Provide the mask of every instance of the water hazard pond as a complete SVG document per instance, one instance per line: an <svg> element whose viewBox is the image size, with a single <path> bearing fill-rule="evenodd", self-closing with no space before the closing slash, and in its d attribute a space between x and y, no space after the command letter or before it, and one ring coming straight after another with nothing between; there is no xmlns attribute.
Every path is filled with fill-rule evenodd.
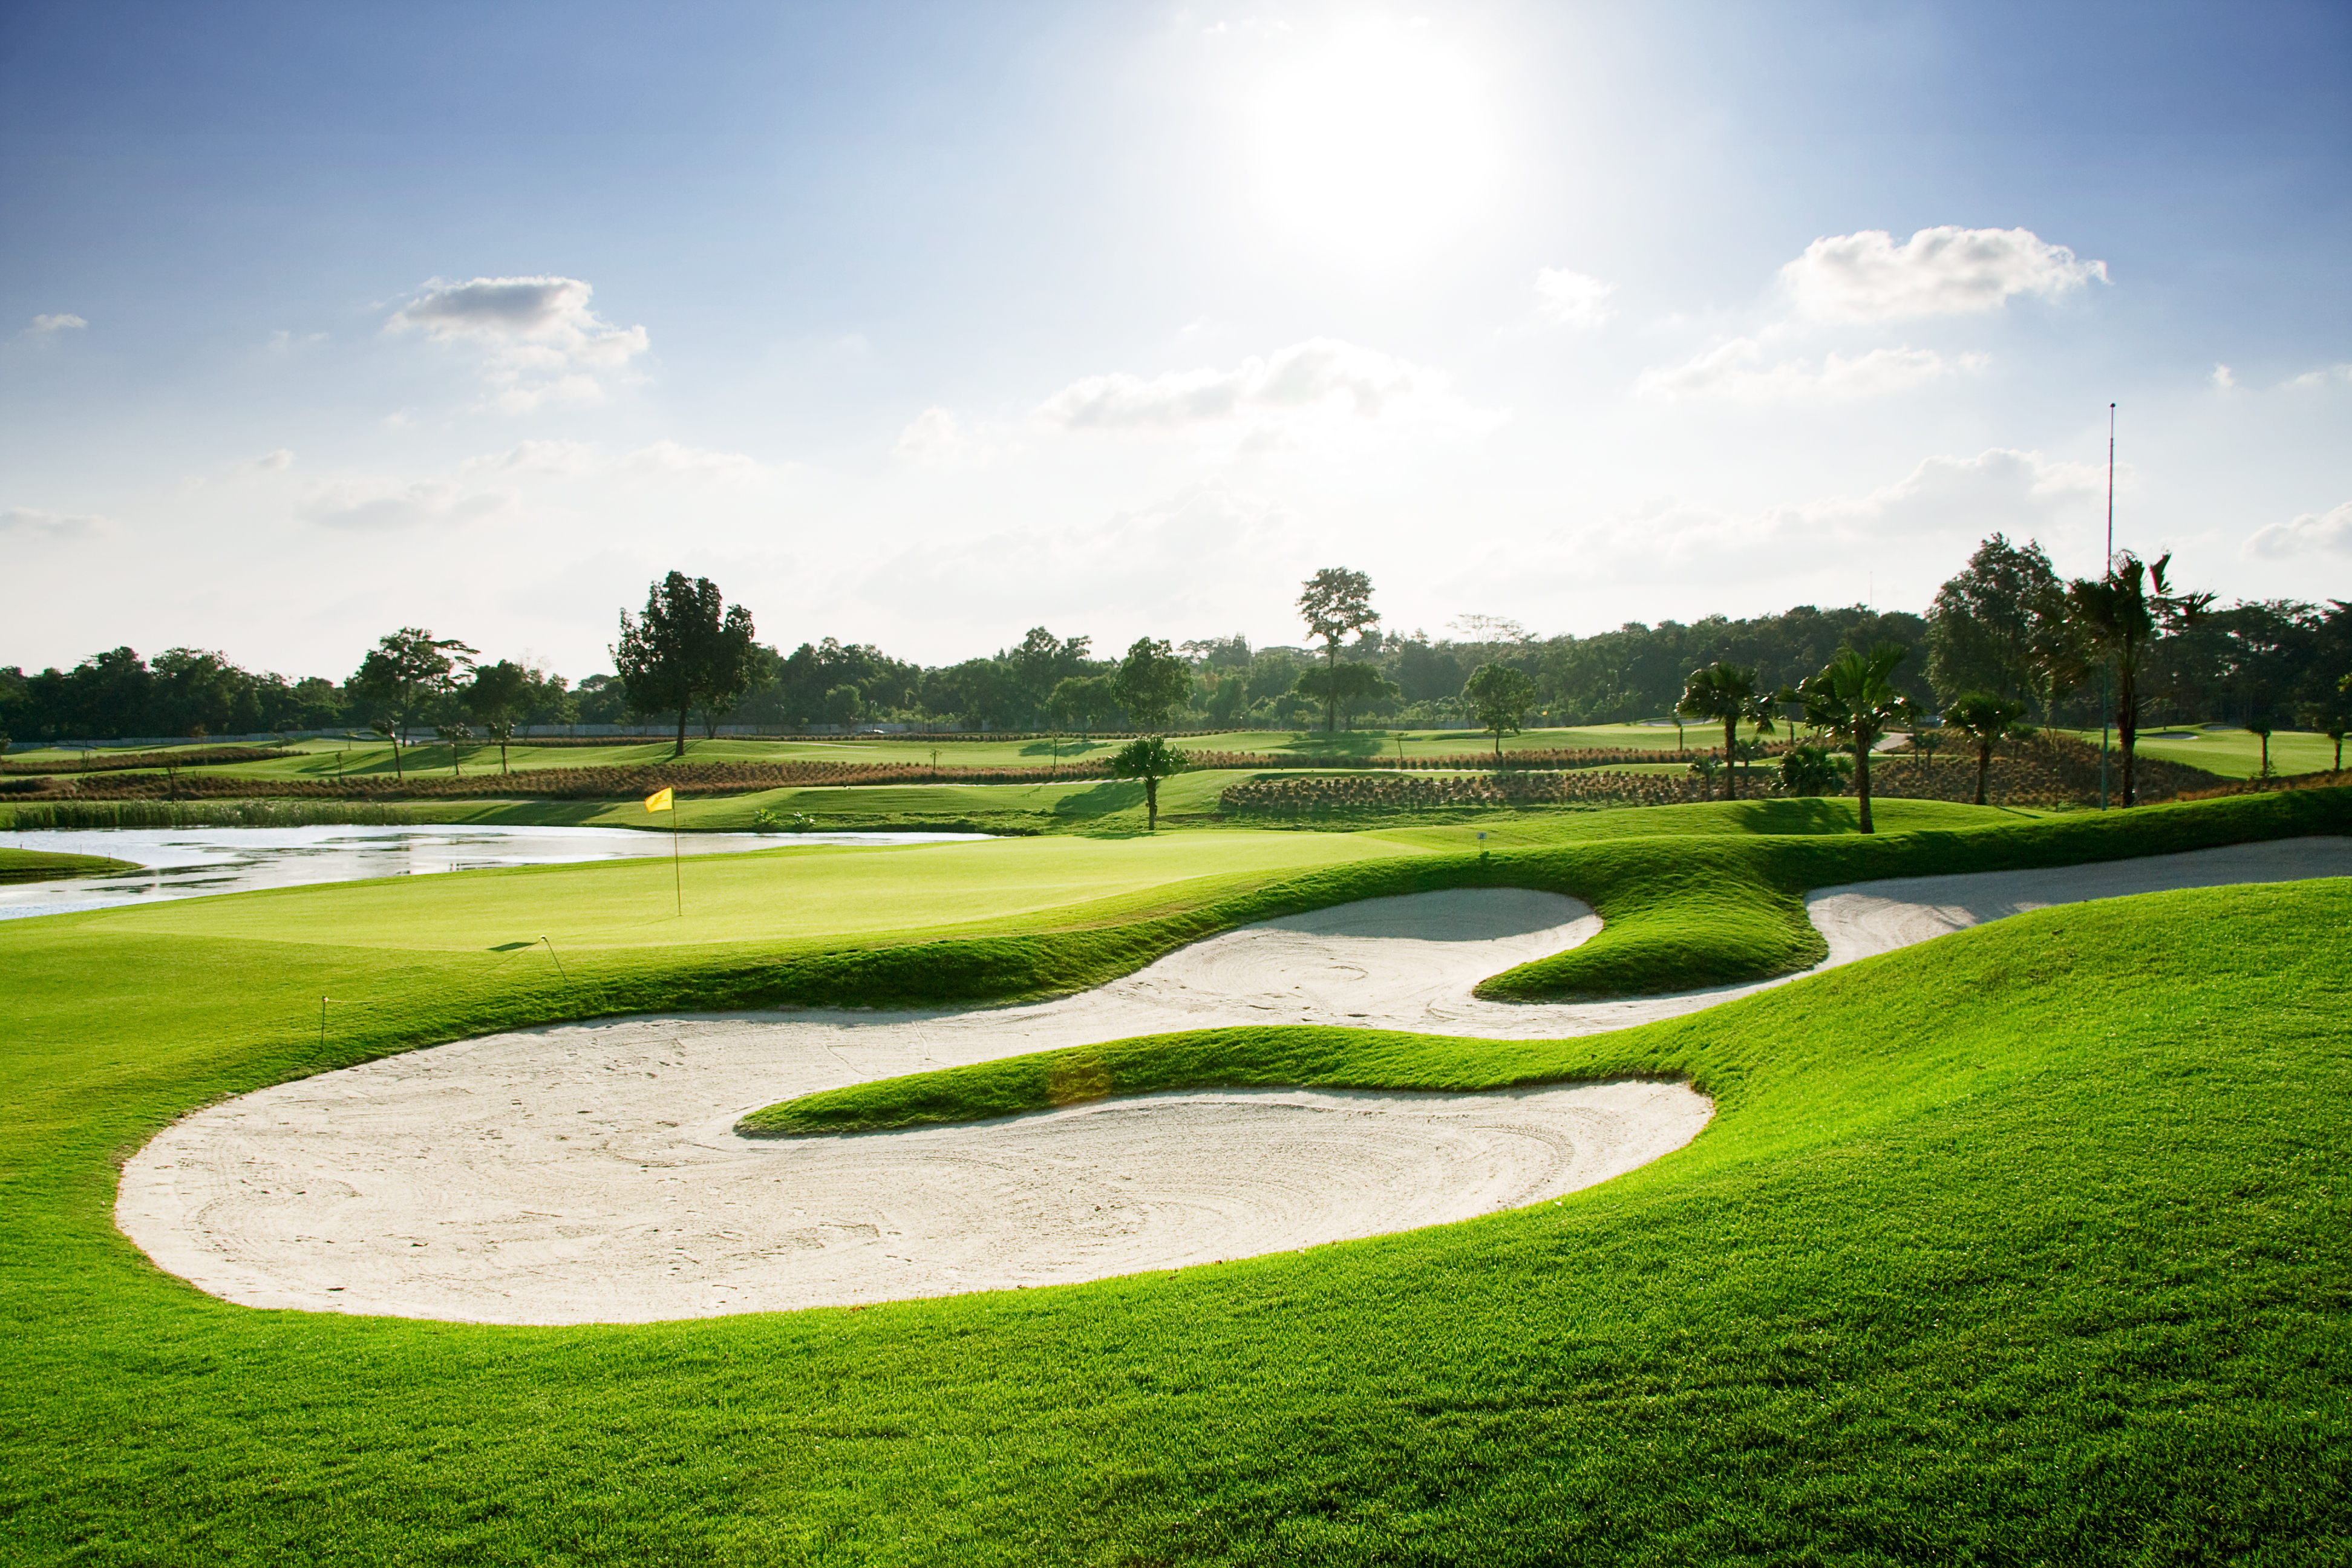
<svg viewBox="0 0 2352 1568"><path fill-rule="evenodd" d="M25 849L96 856L139 863L141 870L118 876L0 885L0 920L262 889L489 868L670 855L668 835L618 828L509 826L328 826L304 827L110 829L16 833L0 836L0 843ZM968 841L986 835L913 832L774 834L698 834L684 842L688 855L737 852L801 844L911 844Z"/></svg>

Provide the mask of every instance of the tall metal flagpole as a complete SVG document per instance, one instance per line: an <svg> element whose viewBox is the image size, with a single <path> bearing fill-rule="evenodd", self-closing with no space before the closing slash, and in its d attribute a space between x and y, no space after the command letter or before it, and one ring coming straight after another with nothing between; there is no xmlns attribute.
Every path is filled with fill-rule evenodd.
<svg viewBox="0 0 2352 1568"><path fill-rule="evenodd" d="M2102 668L2102 738L2100 762L2100 810L2107 810L2109 803L2109 732L2113 717L2110 697L2110 673ZM2114 550L2113 544L2116 444L2116 403L2110 402L2110 439L2105 550L2103 565L2103 584L2112 582Z"/></svg>

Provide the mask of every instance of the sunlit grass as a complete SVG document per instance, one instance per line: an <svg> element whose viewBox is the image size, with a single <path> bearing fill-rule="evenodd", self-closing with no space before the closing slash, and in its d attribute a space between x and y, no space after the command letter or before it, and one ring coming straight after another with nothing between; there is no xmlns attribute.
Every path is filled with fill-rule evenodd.
<svg viewBox="0 0 2352 1568"><path fill-rule="evenodd" d="M1170 1274L894 1305L617 1328L513 1329L250 1310L207 1299L150 1268L110 1224L115 1158L192 1105L390 1049L562 1016L583 984L652 1010L721 1005L757 982L763 941L583 950L568 982L543 954L391 940L454 910L449 889L593 891L500 872L409 880L411 921L354 884L309 904L265 894L184 905L218 921L166 930L85 914L0 926L0 1259L12 1373L0 1387L0 1512L15 1558L103 1563L1342 1561L1727 1562L2324 1560L2352 1528L2341 1471L2352 1412L2352 1345L2340 1331L2347 1229L2336 1110L2352 1090L2352 891L2337 882L2171 894L2027 915L1669 1024L1566 1043L1465 1041L1336 1030L1216 1031L1126 1052L1137 1064L1404 1087L1650 1073L1692 1079L1717 1099L1717 1120L1689 1149L1582 1194L1468 1223ZM1815 851L1842 878L1900 848L1836 831L1739 842ZM1171 836L1194 855L1235 839L1343 847L1451 830L1372 835ZM1156 852L1139 840L1041 840L1059 851ZM2197 821L2157 811L2051 824ZM1165 900L1194 867L1156 862ZM865 858L919 873L928 851ZM1375 861L1406 872L1475 856ZM319 995L341 1001L320 1047ZM637 867L591 868L621 888Z"/></svg>

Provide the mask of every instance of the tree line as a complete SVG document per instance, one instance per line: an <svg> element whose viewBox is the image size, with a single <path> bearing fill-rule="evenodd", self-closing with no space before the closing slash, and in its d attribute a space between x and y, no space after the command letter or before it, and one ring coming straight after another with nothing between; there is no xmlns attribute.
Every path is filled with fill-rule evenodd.
<svg viewBox="0 0 2352 1568"><path fill-rule="evenodd" d="M994 653L932 668L827 636L783 650L759 639L752 616L707 580L673 573L650 586L645 609L622 613L612 668L576 682L415 626L389 632L343 679L246 671L218 651L173 647L148 661L127 647L95 655L69 669L0 668L0 731L26 740L219 735L391 725L404 739L457 726L488 738L521 727L660 721L678 734L727 723L782 728L897 722L924 727L1022 730L1409 727L1470 721L1483 728L1622 722L1673 713L1694 671L1721 663L1752 672L1758 689L1778 692L1818 673L1841 651L1894 643L1917 651L1889 673L1893 690L1923 714L1978 694L2026 704L2045 724L2097 724L2117 699L2094 675L2114 662L2070 631L2067 593L2042 550L1993 535L1938 592L1927 615L1801 605L1775 616L1627 625L1594 636L1538 636L1507 620L1469 616L1444 637L1384 630L1365 574L1328 567L1301 585L1299 646L1255 647L1240 634L1179 640L1147 637L1099 656L1089 639L1037 626ZM2343 602L2258 601L2199 610L2159 626L2133 656L2135 721L2219 721L2284 727L2317 723L2352 649L2352 615ZM681 689L669 668L682 658L711 665ZM703 638L692 657L662 639Z"/></svg>

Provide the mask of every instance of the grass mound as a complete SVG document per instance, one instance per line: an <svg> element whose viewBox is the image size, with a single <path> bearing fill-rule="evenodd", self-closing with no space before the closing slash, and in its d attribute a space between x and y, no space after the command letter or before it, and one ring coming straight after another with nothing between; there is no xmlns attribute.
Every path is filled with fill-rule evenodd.
<svg viewBox="0 0 2352 1568"><path fill-rule="evenodd" d="M115 875L141 869L135 863L102 857L0 847L0 883L39 881L93 876Z"/></svg>

